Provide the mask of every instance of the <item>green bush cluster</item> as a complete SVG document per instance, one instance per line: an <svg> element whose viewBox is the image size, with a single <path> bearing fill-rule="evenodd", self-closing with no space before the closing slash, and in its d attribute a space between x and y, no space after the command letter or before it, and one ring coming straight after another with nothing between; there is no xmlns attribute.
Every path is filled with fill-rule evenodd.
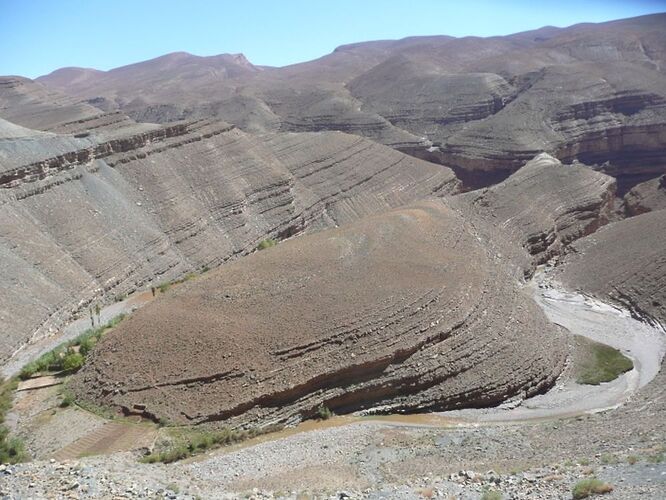
<svg viewBox="0 0 666 500"><path fill-rule="evenodd" d="M317 417L322 420L326 420L334 416L334 414L329 408L322 404L318 407L317 412Z"/></svg>
<svg viewBox="0 0 666 500"><path fill-rule="evenodd" d="M609 493L613 490L612 486L594 477L586 479L580 481L575 484L572 493L573 499L577 500L589 497L589 496Z"/></svg>
<svg viewBox="0 0 666 500"><path fill-rule="evenodd" d="M140 460L144 463L171 463L205 451L216 446L227 445L239 442L256 436L260 433L255 430L234 430L226 428L219 431L212 431L208 432L202 431L189 434L189 435L165 450L147 455Z"/></svg>
<svg viewBox="0 0 666 500"><path fill-rule="evenodd" d="M24 461L29 458L21 439L9 436L9 431L4 425L5 418L12 405L13 393L17 386L17 380L12 380L5 382L0 378L0 463L15 463Z"/></svg>
<svg viewBox="0 0 666 500"><path fill-rule="evenodd" d="M263 250L274 246L278 243L276 239L267 238L269 239L262 240L257 247L258 250Z"/></svg>
<svg viewBox="0 0 666 500"><path fill-rule="evenodd" d="M89 329L74 339L61 345L39 357L39 358L24 366L20 372L19 377L24 380L38 373L45 372L56 372L61 371L74 372L81 368L85 362L85 358L107 330L116 326L126 315L121 314L102 326L94 329Z"/></svg>

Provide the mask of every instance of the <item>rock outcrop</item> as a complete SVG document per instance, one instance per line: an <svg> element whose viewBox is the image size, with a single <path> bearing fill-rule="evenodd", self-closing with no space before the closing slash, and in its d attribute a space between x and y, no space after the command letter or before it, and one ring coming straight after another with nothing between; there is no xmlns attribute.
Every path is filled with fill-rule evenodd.
<svg viewBox="0 0 666 500"><path fill-rule="evenodd" d="M574 243L567 255L560 273L561 280L568 286L605 299L610 299L624 305L644 319L658 321L666 327L666 210L660 210L643 214L610 224L593 234Z"/></svg>
<svg viewBox="0 0 666 500"><path fill-rule="evenodd" d="M463 211L467 220L478 221L481 227L488 221L495 230L494 238L504 240L505 252L511 253L513 262L522 264L526 274L530 274L534 264L540 264L563 252L564 247L577 239L592 233L607 222L613 210L615 187L615 179L580 164L565 165L548 154L541 153L506 180L492 187L459 195L451 201ZM526 260L518 250L524 250L531 258Z"/></svg>
<svg viewBox="0 0 666 500"><path fill-rule="evenodd" d="M296 238L221 267L162 296L127 319L101 342L86 367L76 376L72 387L80 397L131 412L188 424L217 423L258 426L295 421L315 415L320 404L340 413L373 408L383 411L410 411L495 405L511 397L532 395L548 388L559 375L568 351L561 336L532 300L509 275L504 261L491 246L482 244L474 228L442 200L431 200L363 219L346 226Z"/></svg>
<svg viewBox="0 0 666 500"><path fill-rule="evenodd" d="M52 332L93 300L105 303L145 285L168 281L195 270L216 266L231 258L253 251L261 240L268 237L280 239L306 231L312 231L346 222L430 195L442 196L459 190L459 183L449 169L416 159L366 139L336 132L251 136L224 122L201 120L196 122L123 128L80 137L33 131L0 121L0 193L0 255L2 262L0 308L3 312L0 360L5 360L26 341Z"/></svg>
<svg viewBox="0 0 666 500"><path fill-rule="evenodd" d="M631 216L637 215L651 211L666 209L666 174L659 177L637 185L628 192L624 197L622 206L626 215Z"/></svg>

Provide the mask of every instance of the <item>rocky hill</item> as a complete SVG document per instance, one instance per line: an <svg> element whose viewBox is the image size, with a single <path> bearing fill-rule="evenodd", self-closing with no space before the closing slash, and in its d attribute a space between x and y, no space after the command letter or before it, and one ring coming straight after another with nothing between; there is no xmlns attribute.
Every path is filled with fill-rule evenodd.
<svg viewBox="0 0 666 500"><path fill-rule="evenodd" d="M487 190L411 205L312 235L302 236L218 269L145 307L110 335L74 385L82 398L131 413L183 423L271 424L297 421L315 414L321 404L341 413L371 408L392 412L494 405L512 397L535 394L547 388L558 377L568 352L559 334L520 285L533 266L560 251L563 246L601 225L612 205L614 180L583 166L566 166L543 154L501 184Z"/></svg>
<svg viewBox="0 0 666 500"><path fill-rule="evenodd" d="M186 284L141 309L106 338L72 386L82 398L113 407L179 423L271 424L297 421L315 414L320 404L340 413L377 406L384 411L440 409L494 405L512 396L536 394L548 387L560 374L566 355L565 342L528 295L521 291L492 247L481 244L474 228L441 200L420 203L360 220L340 228L300 237L224 266Z"/></svg>
<svg viewBox="0 0 666 500"><path fill-rule="evenodd" d="M358 134L453 168L468 187L486 186L503 179L543 150L568 163L575 159L596 165L617 178L621 195L634 185L666 172L666 78L664 61L666 53L666 13L598 24L584 24L563 28L548 28L502 37L412 37L401 40L369 42L343 46L321 59L282 68L257 68L238 55L202 57L179 53L105 72L68 68L40 78L40 82L110 110L119 109L140 121L168 121L215 116L249 131L303 131L338 130Z"/></svg>
<svg viewBox="0 0 666 500"><path fill-rule="evenodd" d="M84 132L62 134L32 130L1 119L0 125L0 247L3 293L0 298L3 314L1 360L5 360L27 340L51 333L92 301L105 303L145 285L172 280L194 270L213 267L233 257L253 251L261 240L270 237L280 239L306 231L329 227L431 195L440 196L457 192L460 184L449 169L422 161L362 138L337 132L252 136L225 122L205 120L164 125L138 124L116 112L121 124L105 123ZM34 97L41 86L31 82L32 96L24 106L9 107L28 120L30 105L45 111L33 115L44 129L55 115L63 123L90 124L87 107L72 106L60 96L51 94L40 100ZM109 115L92 108L94 121ZM11 102L15 95L3 93L1 98Z"/></svg>

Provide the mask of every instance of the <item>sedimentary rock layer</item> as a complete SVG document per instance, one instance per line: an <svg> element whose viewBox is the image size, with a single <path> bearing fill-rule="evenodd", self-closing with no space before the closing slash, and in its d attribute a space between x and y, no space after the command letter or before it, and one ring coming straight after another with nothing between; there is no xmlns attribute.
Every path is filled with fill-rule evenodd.
<svg viewBox="0 0 666 500"><path fill-rule="evenodd" d="M569 286L605 299L609 298L626 306L644 318L654 318L666 326L666 210L661 210L643 214L608 225L595 233L574 243L564 262L560 275L563 282Z"/></svg>
<svg viewBox="0 0 666 500"><path fill-rule="evenodd" d="M666 174L659 177L637 185L633 188L624 196L623 205L624 212L628 216L632 216L651 211L666 209Z"/></svg>
<svg viewBox="0 0 666 500"><path fill-rule="evenodd" d="M101 342L86 367L77 375L72 386L79 396L103 404L179 423L217 423L258 426L296 420L313 415L321 403L338 413L377 407L385 411L408 411L493 405L513 396L536 394L550 386L562 369L566 350L561 335L508 274L505 263L492 246L483 244L472 226L442 200L432 200L363 219L346 226L296 238L221 267L162 296L130 317Z"/></svg>
<svg viewBox="0 0 666 500"><path fill-rule="evenodd" d="M491 237L497 240L505 240L505 252L511 253L513 262L525 264L527 273L534 263L539 264L560 253L567 244L594 231L607 222L613 210L615 179L581 164L565 165L546 153L537 156L503 182L491 187L456 196L451 202L460 207L468 220L479 221L481 229L488 224L496 231ZM532 257L531 262L523 259L519 250L523 249Z"/></svg>
<svg viewBox="0 0 666 500"><path fill-rule="evenodd" d="M415 159L371 141L337 132L251 136L224 122L199 121L160 126L107 139L104 134L82 138L48 133L29 133L17 126L4 126L6 138L0 140L0 255L2 263L0 305L3 315L0 360L5 359L29 339L50 333L92 300L103 303L145 285L171 280L193 270L215 266L235 256L251 252L263 238L272 237L279 239L305 231L328 227L431 195L456 193L459 183L449 169Z"/></svg>

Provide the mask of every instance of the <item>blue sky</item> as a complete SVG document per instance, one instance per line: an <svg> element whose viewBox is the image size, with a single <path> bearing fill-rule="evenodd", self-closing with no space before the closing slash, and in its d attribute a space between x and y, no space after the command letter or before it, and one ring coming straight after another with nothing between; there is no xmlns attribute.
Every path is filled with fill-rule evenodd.
<svg viewBox="0 0 666 500"><path fill-rule="evenodd" d="M328 53L341 44L368 40L401 38L406 36L434 34L492 36L533 29L546 25L565 26L581 22L595 22L666 11L666 0L537 0L523 1L347 0L284 0L276 1L244 0L227 1L221 0L108 0L0 0L0 75L17 74L33 78L64 66L92 67L103 70L148 59L174 51L185 51L199 55L242 52L255 64L280 66L312 59Z"/></svg>

